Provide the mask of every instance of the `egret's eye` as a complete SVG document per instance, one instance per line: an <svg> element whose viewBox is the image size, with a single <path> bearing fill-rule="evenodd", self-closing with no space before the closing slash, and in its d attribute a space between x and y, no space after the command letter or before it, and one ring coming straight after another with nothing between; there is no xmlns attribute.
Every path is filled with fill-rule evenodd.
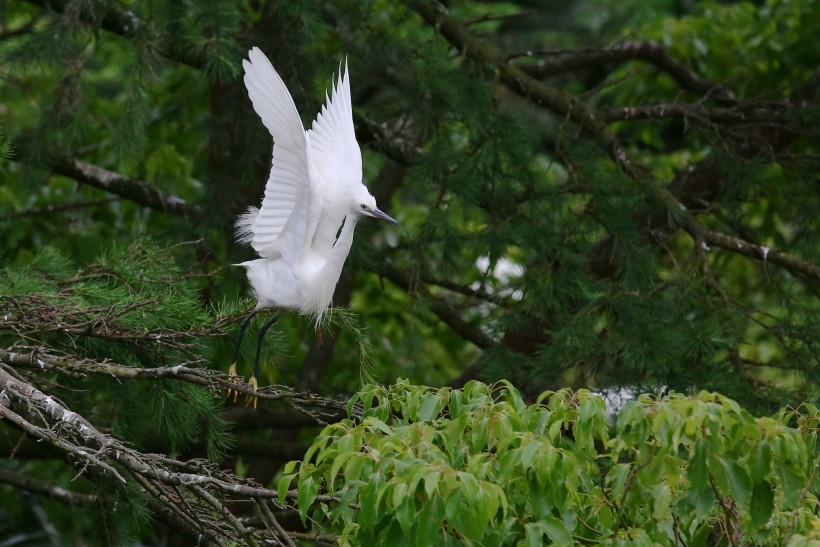
<svg viewBox="0 0 820 547"><path fill-rule="evenodd" d="M361 204L360 207L361 209L366 211L368 208L365 204Z"/></svg>

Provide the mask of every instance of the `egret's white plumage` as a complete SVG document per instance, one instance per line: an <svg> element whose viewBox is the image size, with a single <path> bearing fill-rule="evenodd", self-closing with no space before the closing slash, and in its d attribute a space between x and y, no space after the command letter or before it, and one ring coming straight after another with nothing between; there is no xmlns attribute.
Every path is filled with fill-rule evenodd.
<svg viewBox="0 0 820 547"><path fill-rule="evenodd" d="M298 309L302 314L315 316L317 327L330 303L345 260L351 248L355 226L361 216L367 215L397 223L378 209L375 200L363 184L361 151L355 138L347 63L341 71L331 93L309 130L305 131L293 100L284 83L267 58L258 48L253 48L243 63L245 74L244 81L254 108L274 140L272 166L261 207L248 209L236 222L238 241L251 245L261 258L239 264L247 269L247 276L258 302L256 309L277 308Z"/></svg>

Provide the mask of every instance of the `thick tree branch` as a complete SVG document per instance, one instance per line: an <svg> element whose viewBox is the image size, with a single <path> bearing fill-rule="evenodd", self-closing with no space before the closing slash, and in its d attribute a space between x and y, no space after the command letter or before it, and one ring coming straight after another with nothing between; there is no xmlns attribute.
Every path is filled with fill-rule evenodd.
<svg viewBox="0 0 820 547"><path fill-rule="evenodd" d="M48 160L48 166L54 173L71 178L80 182L103 190L130 200L142 206L155 210L167 213L191 218L199 216L200 212L198 207L176 196L163 192L147 181L134 179L75 158L53 158Z"/></svg>

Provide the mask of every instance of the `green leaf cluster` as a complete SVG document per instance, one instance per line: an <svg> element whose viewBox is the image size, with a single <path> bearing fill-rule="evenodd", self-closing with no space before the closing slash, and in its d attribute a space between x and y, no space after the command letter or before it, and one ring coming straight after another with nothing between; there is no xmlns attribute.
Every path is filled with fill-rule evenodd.
<svg viewBox="0 0 820 547"><path fill-rule="evenodd" d="M811 404L770 417L755 418L731 399L704 391L692 398L676 394L660 397L643 396L626 404L610 425L603 399L587 390L546 392L529 405L508 382L490 386L473 381L460 390L426 388L401 380L391 386L367 386L350 400L349 409L362 407L363 417L357 424L350 420L325 427L300 463L290 462L278 484L281 498L295 482L299 492L298 505L302 521L339 530L343 544L474 545L612 544L616 545L713 544L714 538L764 545L781 545L815 531L820 521L815 513L820 483L815 470L820 459L816 444L820 412Z"/></svg>

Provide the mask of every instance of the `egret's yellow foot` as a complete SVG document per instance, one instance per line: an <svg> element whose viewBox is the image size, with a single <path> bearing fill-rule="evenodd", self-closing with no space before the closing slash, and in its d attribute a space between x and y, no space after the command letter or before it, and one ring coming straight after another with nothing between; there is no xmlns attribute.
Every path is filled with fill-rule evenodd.
<svg viewBox="0 0 820 547"><path fill-rule="evenodd" d="M245 400L245 406L248 407L252 403L255 410L257 406L257 397L254 395L246 395ZM254 393L258 390L258 383L256 378L252 375L248 383Z"/></svg>
<svg viewBox="0 0 820 547"><path fill-rule="evenodd" d="M236 364L235 362L230 365L228 372L231 382L237 384L241 383L239 377L236 372ZM239 393L238 391L230 388L228 388L227 393L227 398L233 398L233 403L236 404Z"/></svg>

